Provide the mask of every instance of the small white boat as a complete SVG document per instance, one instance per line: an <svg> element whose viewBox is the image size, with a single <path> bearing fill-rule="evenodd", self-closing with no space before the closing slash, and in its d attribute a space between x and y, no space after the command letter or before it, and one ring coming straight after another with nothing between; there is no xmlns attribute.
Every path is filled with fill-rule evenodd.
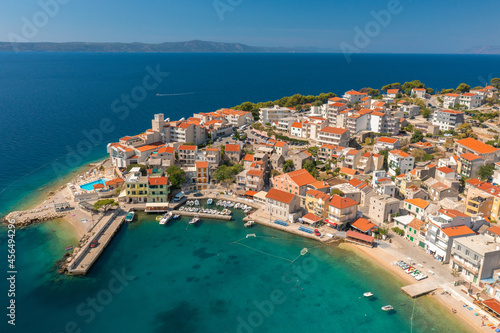
<svg viewBox="0 0 500 333"><path fill-rule="evenodd" d="M252 220L247 222L243 225L246 227L250 227L254 225L255 223L256 222Z"/></svg>
<svg viewBox="0 0 500 333"><path fill-rule="evenodd" d="M212 205L213 201L213 199L211 198L209 199L208 199L207 203L208 205Z"/></svg>
<svg viewBox="0 0 500 333"><path fill-rule="evenodd" d="M371 292L365 292L363 295L363 296L368 298L373 296L373 293Z"/></svg>
<svg viewBox="0 0 500 333"><path fill-rule="evenodd" d="M385 305L387 306L383 306L381 309L384 311L390 311L394 309L391 305Z"/></svg>
<svg viewBox="0 0 500 333"><path fill-rule="evenodd" d="M199 206L200 205L198 200L194 200L196 201L194 202L195 206Z"/></svg>
<svg viewBox="0 0 500 333"><path fill-rule="evenodd" d="M136 212L133 211L129 212L126 216L125 221L128 222L132 222L135 216L135 213Z"/></svg>
<svg viewBox="0 0 500 333"><path fill-rule="evenodd" d="M162 225L166 224L171 219L173 215L170 211L169 213L164 214L161 219L160 218L159 224Z"/></svg>
<svg viewBox="0 0 500 333"><path fill-rule="evenodd" d="M173 219L177 219L181 217L179 216L181 215L177 214L173 216Z"/></svg>
<svg viewBox="0 0 500 333"><path fill-rule="evenodd" d="M200 221L200 218L197 216L196 216L188 223L191 224L195 224Z"/></svg>

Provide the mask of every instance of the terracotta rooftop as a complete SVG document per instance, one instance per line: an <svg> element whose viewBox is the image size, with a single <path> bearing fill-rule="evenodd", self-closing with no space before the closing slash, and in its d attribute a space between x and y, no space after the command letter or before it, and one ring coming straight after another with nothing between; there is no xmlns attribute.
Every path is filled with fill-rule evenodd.
<svg viewBox="0 0 500 333"><path fill-rule="evenodd" d="M274 200L288 204L292 201L295 196L295 195L290 193L279 190L272 188L271 188L268 193L267 192L266 198L273 200Z"/></svg>

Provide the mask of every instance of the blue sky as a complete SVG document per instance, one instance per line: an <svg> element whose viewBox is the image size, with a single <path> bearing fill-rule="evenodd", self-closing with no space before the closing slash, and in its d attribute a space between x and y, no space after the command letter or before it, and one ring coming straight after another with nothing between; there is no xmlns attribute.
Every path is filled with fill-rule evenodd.
<svg viewBox="0 0 500 333"><path fill-rule="evenodd" d="M500 45L497 22L500 11L500 1L428 0L391 0L387 1L369 0L348 1L316 0L305 1L291 0L142 0L3 0L0 4L0 41L8 41L15 36L22 37L22 41L48 41L135 42L158 43L166 41L180 41L197 39L227 42L237 42L258 46L300 46L339 49L341 44L355 47L363 52L415 53L454 53L473 46L488 45ZM390 23L384 26L376 22L371 12L387 11L390 5L397 9L390 16ZM40 3L56 3L60 2L57 14L49 16L45 23ZM368 26L373 28L373 35L361 43L356 43L357 29L365 33ZM41 20L35 33L27 34L22 31L27 22L35 23L34 16ZM216 10L214 3L225 4L225 9Z"/></svg>

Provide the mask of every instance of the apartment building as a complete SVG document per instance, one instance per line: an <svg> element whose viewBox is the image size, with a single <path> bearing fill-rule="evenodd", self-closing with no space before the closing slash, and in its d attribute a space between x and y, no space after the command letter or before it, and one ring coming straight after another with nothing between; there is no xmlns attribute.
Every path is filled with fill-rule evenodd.
<svg viewBox="0 0 500 333"><path fill-rule="evenodd" d="M374 145L373 150L374 153L378 153L382 150L387 150L391 151L392 150L396 150L400 149L400 142L398 138L395 138L382 136L382 137L377 138Z"/></svg>
<svg viewBox="0 0 500 333"><path fill-rule="evenodd" d="M396 172L399 168L400 173L405 174L409 172L414 169L414 157L400 150L393 150L389 152L388 157L389 174L393 176L397 176Z"/></svg>
<svg viewBox="0 0 500 333"><path fill-rule="evenodd" d="M342 97L343 99L347 100L349 104L354 104L358 102L361 102L364 97L369 96L365 93L363 93L353 90L349 90L351 91L347 91Z"/></svg>
<svg viewBox="0 0 500 333"><path fill-rule="evenodd" d="M209 175L209 162L205 161L198 161L195 163L196 169L196 188L199 190L203 190L208 189L209 183L210 182Z"/></svg>
<svg viewBox="0 0 500 333"><path fill-rule="evenodd" d="M484 165L484 159L477 155L469 153L464 154L460 155L457 161L457 173L461 176L467 178L475 178L478 176L479 168Z"/></svg>
<svg viewBox="0 0 500 333"><path fill-rule="evenodd" d="M331 196L327 193L322 192L317 190L311 189L306 192L305 207L308 212L313 214L324 218L328 216L328 208Z"/></svg>
<svg viewBox="0 0 500 333"><path fill-rule="evenodd" d="M279 122L280 119L292 116L292 112L289 108L283 107L278 106L280 105L276 105L271 108L261 108L259 112L259 119L262 124L271 123Z"/></svg>
<svg viewBox="0 0 500 333"><path fill-rule="evenodd" d="M299 210L300 206L299 197L291 193L285 192L273 188L268 191L265 197L266 197L266 209L267 213L274 217L276 217L287 221L291 219L291 215Z"/></svg>
<svg viewBox="0 0 500 333"><path fill-rule="evenodd" d="M440 130L444 131L453 130L457 129L459 125L464 124L464 113L459 111L451 110L437 110L434 111L432 123L434 126L438 126Z"/></svg>
<svg viewBox="0 0 500 333"><path fill-rule="evenodd" d="M304 169L300 169L295 171L276 176L272 180L273 188L286 192L291 193L298 195L304 196L307 191L307 185L317 182L317 181L308 171Z"/></svg>
<svg viewBox="0 0 500 333"><path fill-rule="evenodd" d="M357 218L357 207L359 203L349 198L344 198L338 195L334 195L331 199L329 204L328 217L328 223L332 224L342 230L346 225L352 221Z"/></svg>
<svg viewBox="0 0 500 333"><path fill-rule="evenodd" d="M380 225L385 221L389 221L390 220L389 216L395 213L399 213L400 200L388 195L377 195L370 198L369 211L368 215L374 222Z"/></svg>
<svg viewBox="0 0 500 333"><path fill-rule="evenodd" d="M483 99L480 95L473 93L465 93L460 96L460 104L463 105L469 110L480 107L483 103Z"/></svg>
<svg viewBox="0 0 500 333"><path fill-rule="evenodd" d="M320 130L318 134L318 147L325 144L330 145L347 147L349 142L350 137L349 132L347 129L332 127L328 126Z"/></svg>
<svg viewBox="0 0 500 333"><path fill-rule="evenodd" d="M494 147L484 143L472 138L464 138L466 139L457 140L455 144L455 155L459 156L463 154L468 153L476 155L481 157L486 162L496 162L499 160L500 150Z"/></svg>
<svg viewBox="0 0 500 333"><path fill-rule="evenodd" d="M181 166L188 167L194 167L197 159L198 150L196 145L179 145L178 150L178 161Z"/></svg>
<svg viewBox="0 0 500 333"><path fill-rule="evenodd" d="M443 97L443 107L448 108L452 108L457 107L460 103L460 94L454 93L449 93L444 96Z"/></svg>

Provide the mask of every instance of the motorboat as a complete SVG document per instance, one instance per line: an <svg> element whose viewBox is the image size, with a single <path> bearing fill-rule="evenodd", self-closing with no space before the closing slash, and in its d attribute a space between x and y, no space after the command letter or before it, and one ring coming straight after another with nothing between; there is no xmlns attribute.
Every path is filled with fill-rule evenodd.
<svg viewBox="0 0 500 333"><path fill-rule="evenodd" d="M373 293L371 292L366 292L362 295L367 298L374 296L373 295Z"/></svg>
<svg viewBox="0 0 500 333"><path fill-rule="evenodd" d="M194 206L199 206L200 204L198 200L195 200L194 204L196 205Z"/></svg>
<svg viewBox="0 0 500 333"><path fill-rule="evenodd" d="M127 222L132 222L135 216L135 212L133 211L130 212L126 215L125 220Z"/></svg>
<svg viewBox="0 0 500 333"><path fill-rule="evenodd" d="M207 202L208 205L212 205L213 201L212 197L211 199L210 197Z"/></svg>
<svg viewBox="0 0 500 333"><path fill-rule="evenodd" d="M200 218L197 216L196 216L188 223L191 224L195 224L200 221Z"/></svg>
<svg viewBox="0 0 500 333"><path fill-rule="evenodd" d="M391 305L385 305L387 306L383 306L381 309L384 311L390 311L394 309Z"/></svg>
<svg viewBox="0 0 500 333"><path fill-rule="evenodd" d="M254 225L255 223L256 222L252 220L247 222L243 225L246 227L250 227Z"/></svg>
<svg viewBox="0 0 500 333"><path fill-rule="evenodd" d="M169 213L164 214L161 219L160 218L159 224L162 225L166 224L171 219L173 215L170 211Z"/></svg>
<svg viewBox="0 0 500 333"><path fill-rule="evenodd" d="M179 216L181 215L177 214L173 216L173 219L177 219L181 217Z"/></svg>

